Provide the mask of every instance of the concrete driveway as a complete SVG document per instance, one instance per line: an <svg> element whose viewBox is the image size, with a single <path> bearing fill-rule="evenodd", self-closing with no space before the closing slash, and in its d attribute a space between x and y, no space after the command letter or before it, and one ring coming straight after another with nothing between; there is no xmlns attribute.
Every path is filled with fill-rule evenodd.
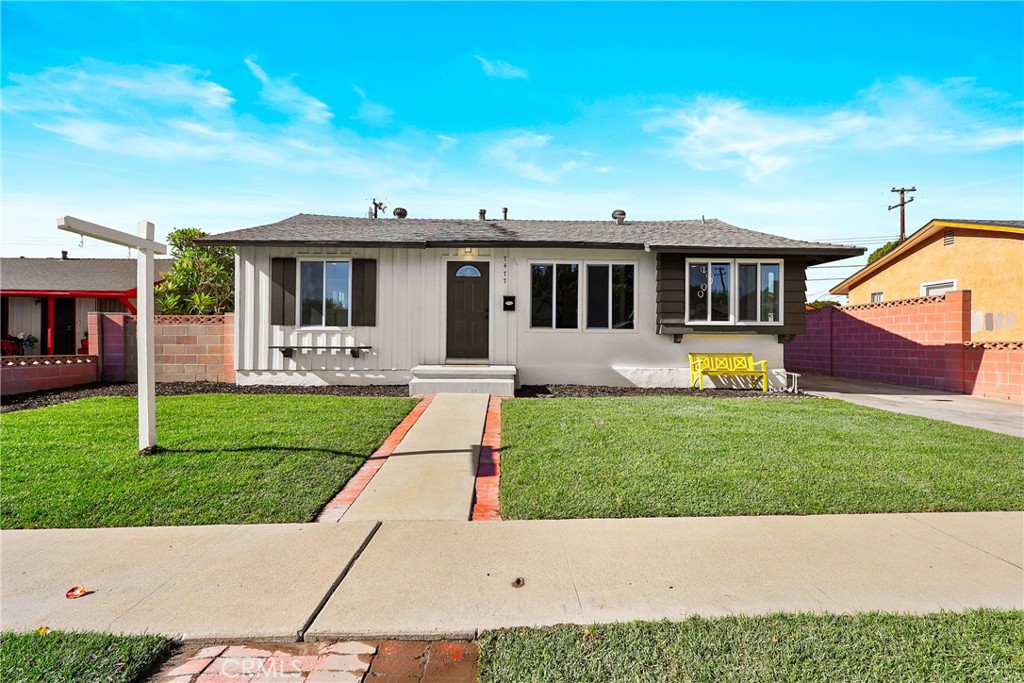
<svg viewBox="0 0 1024 683"><path fill-rule="evenodd" d="M991 399L957 393L893 384L811 374L803 374L800 378L800 388L808 394L841 399L853 403L870 407L940 420L1002 433L1024 438L1024 404L1015 401Z"/></svg>

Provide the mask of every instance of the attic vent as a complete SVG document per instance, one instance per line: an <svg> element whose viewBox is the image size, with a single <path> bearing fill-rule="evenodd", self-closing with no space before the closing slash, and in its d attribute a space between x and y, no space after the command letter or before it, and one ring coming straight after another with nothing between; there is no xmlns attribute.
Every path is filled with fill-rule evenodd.
<svg viewBox="0 0 1024 683"><path fill-rule="evenodd" d="M943 246L952 246L955 241L955 230L948 230L943 233Z"/></svg>

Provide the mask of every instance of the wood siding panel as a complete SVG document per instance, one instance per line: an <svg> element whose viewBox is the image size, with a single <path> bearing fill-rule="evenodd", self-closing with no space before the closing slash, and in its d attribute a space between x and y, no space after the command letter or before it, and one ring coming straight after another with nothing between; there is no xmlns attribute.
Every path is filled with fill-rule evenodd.
<svg viewBox="0 0 1024 683"><path fill-rule="evenodd" d="M687 258L715 258L704 254L659 253L657 261L657 324L660 334L687 334L735 332L741 334L753 333L783 335L802 334L806 328L806 313L804 305L806 298L806 263L802 260L784 259L783 276L783 325L753 325L743 326L721 325L708 325L692 326L685 323L685 266ZM778 258L766 254L765 259Z"/></svg>

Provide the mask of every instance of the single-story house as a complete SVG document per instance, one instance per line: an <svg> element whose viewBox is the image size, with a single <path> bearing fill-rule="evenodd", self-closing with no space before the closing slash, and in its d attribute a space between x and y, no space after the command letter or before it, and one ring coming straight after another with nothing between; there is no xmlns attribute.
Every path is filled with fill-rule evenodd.
<svg viewBox="0 0 1024 683"><path fill-rule="evenodd" d="M739 228L719 220L629 221L618 210L611 221L491 220L481 210L479 219L380 219L299 214L279 222L206 237L201 243L236 247L236 381L241 384L410 384L414 393L465 387L474 380L479 391L507 393L513 384L558 383L679 387L690 385L687 352L748 352L767 363L777 387L784 382L782 344L805 329L805 269L809 266L862 254L862 248L796 240Z"/></svg>
<svg viewBox="0 0 1024 683"><path fill-rule="evenodd" d="M960 290L971 290L972 341L1024 341L1024 221L1006 220L933 219L886 255L850 276L830 290L832 294L847 295L851 305L925 297Z"/></svg>
<svg viewBox="0 0 1024 683"><path fill-rule="evenodd" d="M1 258L0 264L0 333L4 337L35 337L40 341L24 352L30 355L70 355L83 348L88 312L135 312L133 301L136 297L137 263L136 259L73 259L64 251L61 258ZM162 280L162 273L169 269L174 260L158 258L155 265L156 277L154 284Z"/></svg>

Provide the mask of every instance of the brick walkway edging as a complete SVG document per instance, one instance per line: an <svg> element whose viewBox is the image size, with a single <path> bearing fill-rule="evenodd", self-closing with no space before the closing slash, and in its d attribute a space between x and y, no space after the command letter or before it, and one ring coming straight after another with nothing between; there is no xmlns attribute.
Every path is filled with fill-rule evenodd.
<svg viewBox="0 0 1024 683"><path fill-rule="evenodd" d="M316 522L329 523L338 522L368 485L376 473L401 442L429 405L435 396L431 394L425 396L390 434L376 451L371 455L337 495L326 504L316 518Z"/></svg>
<svg viewBox="0 0 1024 683"><path fill-rule="evenodd" d="M501 521L499 496L501 435L501 402L508 397L490 396L479 458L478 469L475 481L474 503L471 517L471 521Z"/></svg>

